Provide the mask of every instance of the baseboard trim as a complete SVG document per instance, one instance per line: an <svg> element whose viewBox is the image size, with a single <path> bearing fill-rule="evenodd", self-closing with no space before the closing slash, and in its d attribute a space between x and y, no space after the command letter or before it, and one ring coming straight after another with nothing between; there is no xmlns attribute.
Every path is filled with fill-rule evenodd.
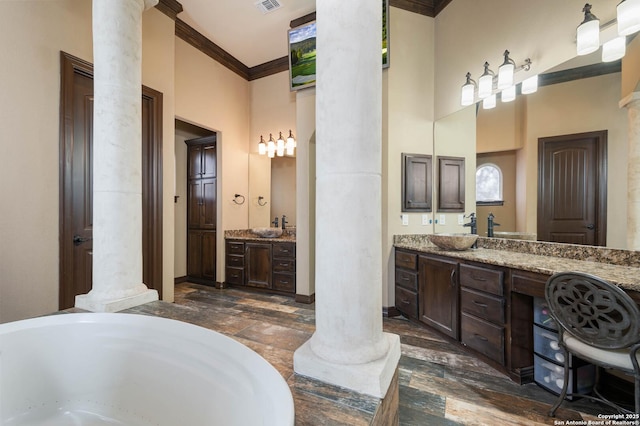
<svg viewBox="0 0 640 426"><path fill-rule="evenodd" d="M188 281L188 277L186 276L182 276L180 277L175 277L174 280L174 285L177 284L183 283Z"/></svg>
<svg viewBox="0 0 640 426"><path fill-rule="evenodd" d="M401 314L396 308L395 306L392 306L388 307L383 307L382 309L383 313L383 317L393 317L400 316Z"/></svg>
<svg viewBox="0 0 640 426"><path fill-rule="evenodd" d="M299 303L310 304L314 303L315 301L315 293L311 295L307 295L297 294L295 296L295 301Z"/></svg>

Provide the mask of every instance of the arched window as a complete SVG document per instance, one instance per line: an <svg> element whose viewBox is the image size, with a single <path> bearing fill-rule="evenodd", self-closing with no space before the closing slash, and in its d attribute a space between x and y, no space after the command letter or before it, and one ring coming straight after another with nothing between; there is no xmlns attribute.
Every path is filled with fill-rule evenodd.
<svg viewBox="0 0 640 426"><path fill-rule="evenodd" d="M503 178L501 169L497 165L490 163L486 163L479 166L476 171L476 203L484 205L503 205Z"/></svg>

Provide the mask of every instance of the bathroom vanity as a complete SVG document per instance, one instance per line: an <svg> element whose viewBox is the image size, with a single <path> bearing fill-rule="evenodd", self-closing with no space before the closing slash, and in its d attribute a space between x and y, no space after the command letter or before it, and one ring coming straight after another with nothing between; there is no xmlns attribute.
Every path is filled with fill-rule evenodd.
<svg viewBox="0 0 640 426"><path fill-rule="evenodd" d="M435 329L477 354L484 360L506 374L517 383L533 382L533 297L544 297L545 282L554 273L564 271L579 271L597 275L621 287L640 304L640 283L634 282L640 272L640 256L637 252L561 244L482 238L478 239L478 249L459 251L445 251L434 246L422 235L395 237L395 307L405 316Z"/></svg>
<svg viewBox="0 0 640 426"><path fill-rule="evenodd" d="M225 231L226 256L225 267L225 285L229 285L266 290L272 292L294 295L296 291L296 282L295 233L290 231L277 238L268 238L258 237L249 230Z"/></svg>

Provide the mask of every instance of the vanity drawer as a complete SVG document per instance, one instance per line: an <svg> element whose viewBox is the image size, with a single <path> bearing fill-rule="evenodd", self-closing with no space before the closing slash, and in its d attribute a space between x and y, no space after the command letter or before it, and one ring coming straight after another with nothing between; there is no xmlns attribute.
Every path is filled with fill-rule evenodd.
<svg viewBox="0 0 640 426"><path fill-rule="evenodd" d="M243 269L227 267L226 270L226 283L231 284L240 285L244 285L244 271Z"/></svg>
<svg viewBox="0 0 640 426"><path fill-rule="evenodd" d="M505 364L504 335L504 328L478 318L469 315L463 312L461 315L461 342L465 345L471 348L493 360L498 362L503 365Z"/></svg>
<svg viewBox="0 0 640 426"><path fill-rule="evenodd" d="M486 268L463 264L460 264L460 285L466 287L472 288L500 296L504 295L503 285L504 277L504 273L503 271Z"/></svg>
<svg viewBox="0 0 640 426"><path fill-rule="evenodd" d="M500 325L504 324L504 312L503 299L492 296L465 288L461 288L461 310L475 316Z"/></svg>
<svg viewBox="0 0 640 426"><path fill-rule="evenodd" d="M291 258L295 258L295 244L287 243L273 243L273 256L276 257Z"/></svg>
<svg viewBox="0 0 640 426"><path fill-rule="evenodd" d="M291 274L273 273L273 289L286 292L295 293L295 275Z"/></svg>
<svg viewBox="0 0 640 426"><path fill-rule="evenodd" d="M244 255L244 243L240 242L227 242L227 254L238 255Z"/></svg>
<svg viewBox="0 0 640 426"><path fill-rule="evenodd" d="M227 266L231 267L242 268L244 265L244 256L231 255L227 255Z"/></svg>
<svg viewBox="0 0 640 426"><path fill-rule="evenodd" d="M273 272L286 272L295 273L295 260L287 259L273 259Z"/></svg>
<svg viewBox="0 0 640 426"><path fill-rule="evenodd" d="M396 267L400 267L413 270L417 270L417 254L410 253L402 251L396 249L395 254L395 263Z"/></svg>
<svg viewBox="0 0 640 426"><path fill-rule="evenodd" d="M396 309L403 313L409 317L414 318L418 318L418 300L417 293L413 292L401 287L397 286L395 288L395 303Z"/></svg>
<svg viewBox="0 0 640 426"><path fill-rule="evenodd" d="M395 283L397 286L401 286L411 291L416 292L418 288L417 285L417 273L400 269L395 269Z"/></svg>

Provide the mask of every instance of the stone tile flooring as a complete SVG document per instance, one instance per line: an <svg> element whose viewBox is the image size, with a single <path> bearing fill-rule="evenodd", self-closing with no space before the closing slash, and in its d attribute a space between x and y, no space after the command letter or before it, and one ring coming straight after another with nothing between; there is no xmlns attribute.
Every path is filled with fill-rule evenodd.
<svg viewBox="0 0 640 426"><path fill-rule="evenodd" d="M595 420L598 412L607 412L587 401L565 402L554 420L545 415L556 397L534 384L517 385L491 367L447 341L428 329L400 318L384 318L384 330L401 335L402 355L399 366L400 425L553 425L555 420ZM297 347L309 338L314 330L314 306L297 303L290 297L249 292L238 289L217 289L190 283L176 285L175 303L156 302L130 309L126 312L161 316L188 322L224 333L253 349L274 365L291 386L296 408L296 425L366 425L370 423L379 400L296 375L293 371L293 353Z"/></svg>

